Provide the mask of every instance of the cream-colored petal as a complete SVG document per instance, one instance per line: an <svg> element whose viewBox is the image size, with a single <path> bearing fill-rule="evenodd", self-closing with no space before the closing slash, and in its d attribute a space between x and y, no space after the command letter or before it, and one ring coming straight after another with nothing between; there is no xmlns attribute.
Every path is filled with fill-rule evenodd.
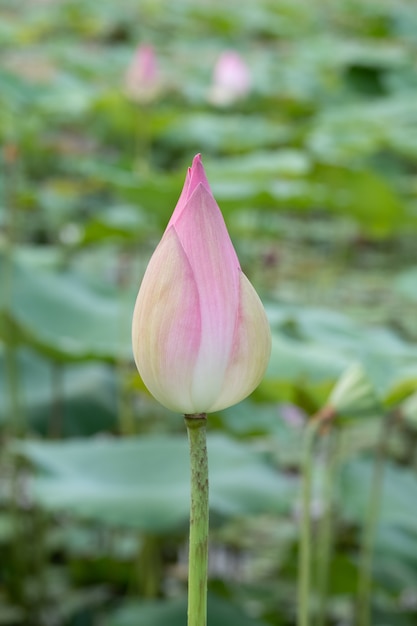
<svg viewBox="0 0 417 626"><path fill-rule="evenodd" d="M255 290L245 275L241 271L240 276L240 302L239 313L236 323L233 351L227 368L220 395L214 403L208 410L213 411L221 410L241 401L246 397L258 386L264 375L269 361L271 350L271 332L264 308Z"/></svg>
<svg viewBox="0 0 417 626"><path fill-rule="evenodd" d="M136 365L145 385L159 402L173 411L184 413L193 413L198 411L193 403L192 396L193 376L201 340L201 323L198 291L191 267L173 228L170 228L165 234L150 261L144 276L136 301L132 325L132 344Z"/></svg>

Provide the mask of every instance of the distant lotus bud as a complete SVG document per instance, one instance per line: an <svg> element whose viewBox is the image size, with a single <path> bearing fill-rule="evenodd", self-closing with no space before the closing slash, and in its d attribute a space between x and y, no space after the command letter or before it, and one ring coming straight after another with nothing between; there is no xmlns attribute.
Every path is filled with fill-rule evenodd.
<svg viewBox="0 0 417 626"><path fill-rule="evenodd" d="M270 330L263 306L253 287L242 271L219 208L213 196L198 154L187 174L181 195L163 236L149 263L138 294L134 311L132 329L133 351L137 367L144 383L158 401L171 410L187 414L205 413L223 409L240 401L252 392L262 379L270 357L271 343Z"/></svg>
<svg viewBox="0 0 417 626"><path fill-rule="evenodd" d="M209 95L209 100L214 104L224 106L231 104L247 96L251 87L251 79L249 69L246 63L238 53L234 51L226 51L220 55L214 69L213 78L213 83Z"/></svg>
<svg viewBox="0 0 417 626"><path fill-rule="evenodd" d="M360 363L354 363L342 374L332 391L328 400L327 405L333 408L337 414L342 414L359 415L375 413L381 410L381 404L378 398L374 387L368 377L363 367Z"/></svg>
<svg viewBox="0 0 417 626"><path fill-rule="evenodd" d="M127 94L131 99L141 103L146 103L155 99L159 93L161 87L158 63L153 46L144 44L137 47L125 77L125 89Z"/></svg>

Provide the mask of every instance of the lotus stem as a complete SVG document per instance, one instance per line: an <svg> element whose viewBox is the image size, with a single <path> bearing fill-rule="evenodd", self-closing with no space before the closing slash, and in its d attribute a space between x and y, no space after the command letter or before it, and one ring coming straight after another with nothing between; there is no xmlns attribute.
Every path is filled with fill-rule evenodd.
<svg viewBox="0 0 417 626"><path fill-rule="evenodd" d="M326 620L326 611L328 594L329 572L333 545L334 521L334 504L333 499L334 483L339 457L338 433L329 433L326 445L325 473L323 491L324 511L319 526L317 544L317 589L319 597L319 603L317 619L317 626L325 626Z"/></svg>
<svg viewBox="0 0 417 626"><path fill-rule="evenodd" d="M198 414L194 415L184 415L187 428L190 448L191 482L191 499L189 545L188 607L188 626L207 626L207 588L208 566L208 536L209 516L208 497L209 493L208 476L208 465L206 441L206 414Z"/></svg>
<svg viewBox="0 0 417 626"><path fill-rule="evenodd" d="M390 432L395 423L398 414L394 411L384 416L382 421L378 444L376 449L371 478L370 491L367 511L363 530L362 543L359 558L358 603L358 609L357 622L358 626L371 626L371 619L372 577L373 560L375 539L382 496L384 473L384 469L387 452L387 447L386 443L389 439Z"/></svg>
<svg viewBox="0 0 417 626"><path fill-rule="evenodd" d="M299 557L298 568L299 572L298 585L298 605L297 626L309 626L310 622L310 605L311 569L311 504L312 482L312 467L313 449L316 433L321 423L314 419L309 422L306 428L304 439L302 467L302 488L299 547Z"/></svg>

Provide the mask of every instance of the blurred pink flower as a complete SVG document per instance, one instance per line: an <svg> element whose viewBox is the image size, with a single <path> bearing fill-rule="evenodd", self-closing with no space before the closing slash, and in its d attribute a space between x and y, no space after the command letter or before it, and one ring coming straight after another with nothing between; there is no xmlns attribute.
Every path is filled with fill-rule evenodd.
<svg viewBox="0 0 417 626"><path fill-rule="evenodd" d="M213 82L209 94L209 98L212 103L219 105L228 105L247 96L251 88L251 80L249 68L240 55L235 51L230 50L222 53L218 59L213 72Z"/></svg>
<svg viewBox="0 0 417 626"><path fill-rule="evenodd" d="M306 422L307 416L303 410L299 407L293 404L289 403L284 403L280 405L280 413L283 420L289 425L295 428L301 428Z"/></svg>
<svg viewBox="0 0 417 626"><path fill-rule="evenodd" d="M181 195L163 236L148 265L138 295L133 316L132 331L133 352L138 370L146 386L160 403L174 411L190 414L217 411L239 402L252 392L262 379L269 360L271 348L271 334L263 306L253 287L241 270L238 259L219 208L213 196L199 155L196 155L187 175Z"/></svg>
<svg viewBox="0 0 417 626"><path fill-rule="evenodd" d="M159 65L154 49L151 45L145 44L141 44L137 48L125 76L125 89L128 96L135 101L143 103L149 102L155 99L160 92L161 87Z"/></svg>

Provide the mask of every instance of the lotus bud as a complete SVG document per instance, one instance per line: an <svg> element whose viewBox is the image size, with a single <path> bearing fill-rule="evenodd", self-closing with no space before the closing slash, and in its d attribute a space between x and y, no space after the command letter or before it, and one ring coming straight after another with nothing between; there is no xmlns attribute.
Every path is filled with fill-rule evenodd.
<svg viewBox="0 0 417 626"><path fill-rule="evenodd" d="M340 377L332 391L328 400L327 405L333 408L337 414L345 414L360 415L374 413L381 410L381 404L378 398L374 387L368 377L363 367L360 363L353 363Z"/></svg>
<svg viewBox="0 0 417 626"><path fill-rule="evenodd" d="M148 103L155 99L159 93L161 85L160 80L158 63L154 49L151 45L142 44L137 47L132 60L127 70L125 78L125 89L128 96L133 100L140 103Z"/></svg>
<svg viewBox="0 0 417 626"><path fill-rule="evenodd" d="M220 210L213 196L199 154L188 171L181 195L163 236L148 265L138 294L134 311L132 329L133 352L137 368L146 387L160 403L173 411L189 414L212 412L228 407L242 400L252 392L262 379L270 357L271 339L269 325L260 299L241 269Z"/></svg>
<svg viewBox="0 0 417 626"><path fill-rule="evenodd" d="M234 51L225 51L219 57L214 69L213 76L213 83L209 95L210 101L214 104L222 106L226 106L247 96L251 87L251 82L250 73L248 67L240 55Z"/></svg>

